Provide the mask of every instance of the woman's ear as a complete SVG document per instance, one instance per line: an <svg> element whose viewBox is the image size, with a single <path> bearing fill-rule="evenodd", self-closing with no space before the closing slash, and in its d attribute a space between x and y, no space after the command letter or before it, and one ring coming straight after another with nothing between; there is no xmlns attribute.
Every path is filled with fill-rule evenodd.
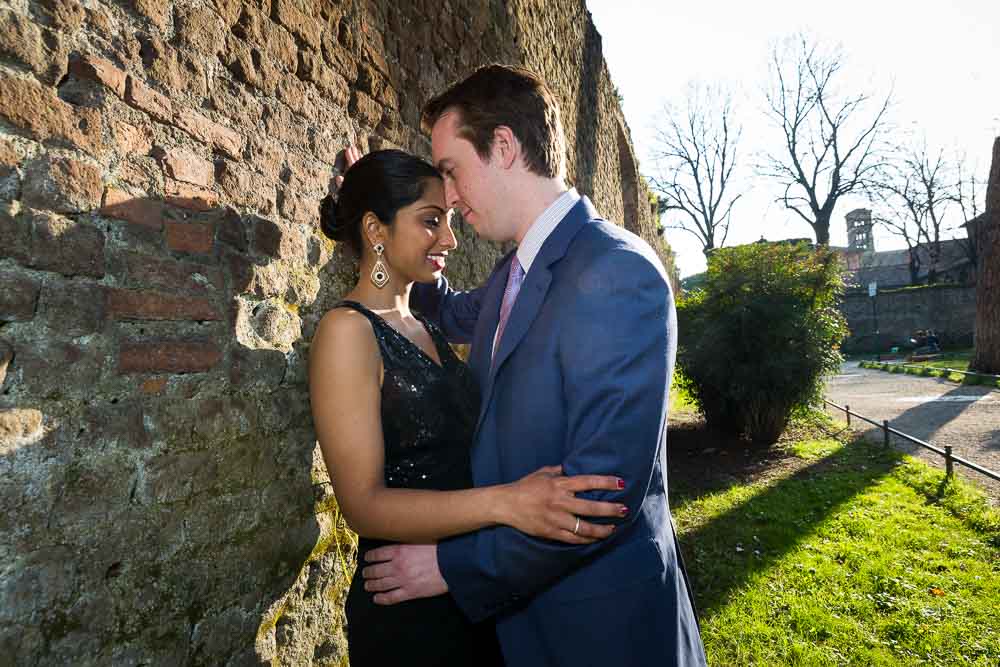
<svg viewBox="0 0 1000 667"><path fill-rule="evenodd" d="M379 243L385 243L385 239L384 226L375 214L371 212L366 212L363 217L361 224L364 236L370 248Z"/></svg>

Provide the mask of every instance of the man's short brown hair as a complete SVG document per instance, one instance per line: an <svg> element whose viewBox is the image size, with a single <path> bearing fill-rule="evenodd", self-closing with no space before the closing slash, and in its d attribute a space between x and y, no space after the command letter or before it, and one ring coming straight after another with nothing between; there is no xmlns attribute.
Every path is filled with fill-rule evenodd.
<svg viewBox="0 0 1000 667"><path fill-rule="evenodd" d="M459 135L471 142L482 159L489 159L494 137L494 130L499 126L508 126L521 144L527 170L544 177L563 178L565 173L565 139L561 123L559 107L552 92L540 77L528 70L496 64L491 64L480 68L426 103L422 117L422 126L428 133L444 112L455 111L459 113Z"/></svg>

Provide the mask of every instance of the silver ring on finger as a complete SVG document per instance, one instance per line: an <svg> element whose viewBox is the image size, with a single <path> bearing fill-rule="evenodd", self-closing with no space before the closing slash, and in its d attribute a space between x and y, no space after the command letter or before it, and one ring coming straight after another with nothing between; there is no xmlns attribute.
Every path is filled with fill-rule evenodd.
<svg viewBox="0 0 1000 667"><path fill-rule="evenodd" d="M573 535L577 535L580 525L580 517L578 516L577 515L575 525L572 531Z"/></svg>

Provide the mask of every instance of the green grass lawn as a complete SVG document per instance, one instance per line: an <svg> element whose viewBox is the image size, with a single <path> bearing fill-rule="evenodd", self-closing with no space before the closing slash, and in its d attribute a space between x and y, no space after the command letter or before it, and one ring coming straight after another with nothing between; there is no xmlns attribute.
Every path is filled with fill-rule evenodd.
<svg viewBox="0 0 1000 667"><path fill-rule="evenodd" d="M930 377L939 377L958 384L993 386L1000 388L1000 380L988 375L968 374L951 371L967 370L972 356L971 350L966 352L946 353L946 357L923 362L900 362L892 361L888 362L862 361L860 365L864 368L884 370L888 372Z"/></svg>
<svg viewBox="0 0 1000 667"><path fill-rule="evenodd" d="M967 370L973 356L973 350L967 349L968 350L948 351L944 352L940 357L931 360L919 362L907 362L928 367L942 369Z"/></svg>
<svg viewBox="0 0 1000 667"><path fill-rule="evenodd" d="M716 479L671 479L673 510L699 607L703 634L710 665L1000 665L1000 517L973 488L944 480L943 474L919 461L859 440L849 444L841 437L828 437L816 428L802 430L779 445L760 469L766 473L742 475L730 467ZM725 459L740 456L735 449Z"/></svg>

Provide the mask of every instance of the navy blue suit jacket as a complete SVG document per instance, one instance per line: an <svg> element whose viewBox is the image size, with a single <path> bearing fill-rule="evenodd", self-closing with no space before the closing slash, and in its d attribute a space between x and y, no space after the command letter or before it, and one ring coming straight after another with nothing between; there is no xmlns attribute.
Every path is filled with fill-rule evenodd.
<svg viewBox="0 0 1000 667"><path fill-rule="evenodd" d="M472 454L473 481L479 486L512 482L546 465L562 465L566 474L617 474L627 482L624 492L591 492L588 497L623 502L631 510L609 539L580 547L532 537L502 525L442 541L438 547L439 564L452 596L474 622L493 616L508 665L702 665L705 660L693 606L667 503L666 446L668 395L676 350L676 317L669 281L655 252L638 237L599 218L589 200L583 198L550 234L528 271L491 365L491 350L512 252L501 260L483 287L469 292L453 292L444 280L414 288L412 304L437 322L452 342L472 342L470 364L482 387L482 402Z"/></svg>

